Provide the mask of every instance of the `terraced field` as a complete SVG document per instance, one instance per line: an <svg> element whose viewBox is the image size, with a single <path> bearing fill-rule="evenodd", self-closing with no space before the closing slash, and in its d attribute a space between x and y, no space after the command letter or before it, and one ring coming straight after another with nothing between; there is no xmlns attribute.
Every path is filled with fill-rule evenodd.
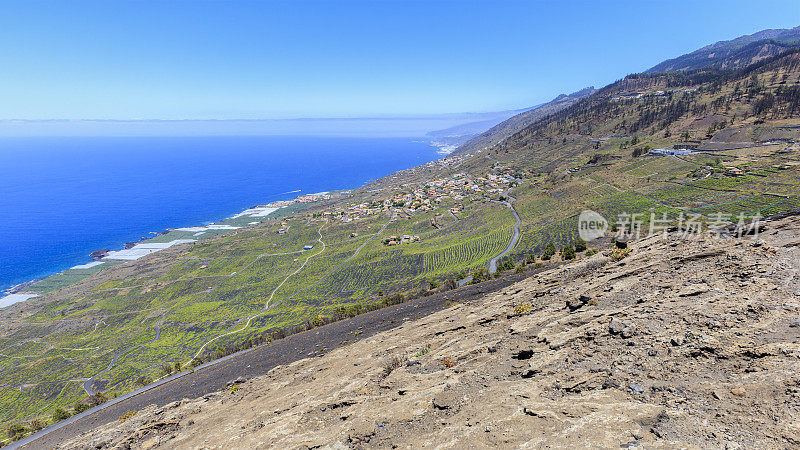
<svg viewBox="0 0 800 450"><path fill-rule="evenodd" d="M98 390L111 398L164 375L166 367L189 369L194 361L220 355L244 344L271 339L279 330L340 318L342 311L355 311L449 288L461 277L483 266L509 246L517 220L501 197L511 196L521 220L521 236L512 250L512 269L525 272L524 262L539 261L546 246L570 246L576 239L578 214L586 208L600 213L611 223L635 213L646 222L651 216L675 222L685 214L695 214L708 224L725 217L767 215L800 208L800 153L792 143L800 141L800 119L785 114L789 107L758 118L752 114L753 101L736 90L732 83L752 83L752 74L720 87L684 79L673 83L691 83L668 95L654 95L626 103L593 96L561 114L554 114L477 154L453 157L423 167L403 171L354 191L337 200L283 210L259 225L232 218L231 225L246 227L210 233L206 240L179 245L134 261L63 273L36 286L42 296L0 311L0 425L47 418L57 408L68 408ZM690 142L693 147L712 146L713 150L673 156L647 154L642 148L670 148ZM725 136L754 140L766 135L780 144L754 143L723 150ZM768 73L758 73L759 86L781 95ZM723 111L718 107L722 95L730 101ZM169 239L187 235L176 232L157 239ZM786 67L799 68L800 56ZM681 113L670 117L669 104Z"/></svg>
<svg viewBox="0 0 800 450"><path fill-rule="evenodd" d="M508 209L497 203L473 200L464 201L464 210L453 218L446 208L391 221L388 216L373 216L347 223L309 217L289 218L287 234L277 234L278 223L261 225L152 256L136 264L136 272L126 273L131 262L96 271L82 294L48 304L27 320L27 325L4 337L0 351L0 366L6 383L0 387L0 401L16 407L3 409L4 423L49 412L56 406L67 407L85 396L84 385L94 376L93 386L111 397L136 388L138 383L160 377L164 364L185 366L199 352L212 352L250 337L267 335L273 330L300 324L314 317L330 315L341 305L373 302L394 292L426 289L428 283L482 267L509 244L514 221ZM542 252L547 244L568 245L575 238L578 214L590 191L591 207L613 221L620 214L634 212L674 217L684 208L707 215L772 213L800 206L797 196L786 197L769 194L746 195L737 189L755 182L767 184L783 174L765 172L763 177L743 177L733 180L716 178L685 183L653 183L638 193L636 188L623 190L608 182L598 184L598 180L636 178L642 164L610 176L602 171L581 177L551 194L535 184L526 187L514 203L523 220L522 235L512 254L517 261ZM388 247L381 242L387 235L420 235L420 241ZM446 226L436 228L430 219L447 216ZM316 248L303 252L303 245L314 244ZM664 159L657 162L666 168L670 160Z"/></svg>
<svg viewBox="0 0 800 450"><path fill-rule="evenodd" d="M186 365L200 349L209 353L248 337L267 335L273 330L297 325L319 315L328 315L343 304L376 301L382 295L426 288L428 282L483 265L507 245L513 220L508 210L489 202L477 202L457 221L440 230L431 226L432 213L391 221L388 216L372 217L349 223L318 218L290 219L287 234L276 234L278 225L261 225L164 253L153 254L138 262L122 264L99 271L79 296L48 304L28 319L28 324L3 338L0 365L6 383L0 387L0 400L19 406L3 409L3 422L46 412L57 406L67 407L84 396L83 383L96 376L94 385L110 397L134 389L140 381L158 378L164 365ZM382 243L384 236L414 233L425 237L419 241L389 248ZM135 265L138 270L128 275L124 270ZM304 245L315 244L313 250L303 251Z"/></svg>
<svg viewBox="0 0 800 450"><path fill-rule="evenodd" d="M423 263L426 272L435 277L454 273L465 268L471 269L485 265L491 257L498 254L507 247L512 235L511 226L498 229L487 235L475 238L465 242L453 245L448 247L430 251L425 253Z"/></svg>

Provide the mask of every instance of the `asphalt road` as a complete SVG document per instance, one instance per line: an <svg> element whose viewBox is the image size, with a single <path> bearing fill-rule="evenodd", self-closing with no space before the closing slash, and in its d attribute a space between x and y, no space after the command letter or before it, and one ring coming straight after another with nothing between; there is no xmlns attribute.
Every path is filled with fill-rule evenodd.
<svg viewBox="0 0 800 450"><path fill-rule="evenodd" d="M516 274L426 297L374 311L297 334L257 347L243 351L198 367L194 372L183 372L79 414L10 445L10 449L23 448L28 449L51 448L59 443L116 420L127 412L140 410L151 404L162 405L187 398L196 398L225 388L229 382L240 377L249 378L265 374L274 367L287 364L307 357L320 356L330 350L396 327L406 321L420 318L442 309L451 301L466 302L476 299L486 293L499 290L532 274Z"/></svg>
<svg viewBox="0 0 800 450"><path fill-rule="evenodd" d="M515 198L508 195L510 193L510 189L506 194L510 201L503 201L499 202L509 207L515 218L516 222L514 229L514 233L508 247L502 252L491 259L489 263L489 273L494 274L497 270L497 262L502 258L509 254L515 247L519 239L520 235L521 219L513 205Z"/></svg>

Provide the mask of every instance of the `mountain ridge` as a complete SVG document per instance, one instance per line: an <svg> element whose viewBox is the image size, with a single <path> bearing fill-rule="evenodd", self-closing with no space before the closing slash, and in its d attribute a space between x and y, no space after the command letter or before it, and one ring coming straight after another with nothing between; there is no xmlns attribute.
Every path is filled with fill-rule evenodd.
<svg viewBox="0 0 800 450"><path fill-rule="evenodd" d="M542 104L531 107L518 109L485 113L476 116L477 120L455 125L444 129L436 130L426 133L426 137L431 138L431 145L440 148L440 154L448 154L464 143L486 130L491 128L515 115L540 107Z"/></svg>
<svg viewBox="0 0 800 450"><path fill-rule="evenodd" d="M767 29L748 35L744 35L734 39L716 42L689 53L662 62L645 71L645 73L651 73L695 70L708 68L725 69L735 69L744 67L757 61L777 54L791 47L800 45L800 26L788 29Z"/></svg>
<svg viewBox="0 0 800 450"><path fill-rule="evenodd" d="M590 86L568 94L560 94L550 101L517 114L485 131L459 146L452 154L460 154L489 147L498 143L518 131L548 115L554 113L571 105L579 100L596 92L595 86Z"/></svg>

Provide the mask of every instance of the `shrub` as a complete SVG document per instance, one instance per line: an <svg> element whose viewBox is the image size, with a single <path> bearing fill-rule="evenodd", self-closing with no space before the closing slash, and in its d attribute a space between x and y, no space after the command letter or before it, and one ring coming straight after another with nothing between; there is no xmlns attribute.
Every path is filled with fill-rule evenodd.
<svg viewBox="0 0 800 450"><path fill-rule="evenodd" d="M633 150L632 155L634 157L639 157L644 155L650 152L651 148L650 146L639 146L641 147L637 147Z"/></svg>
<svg viewBox="0 0 800 450"><path fill-rule="evenodd" d="M19 424L14 424L9 427L7 431L8 436L10 439L15 440L21 437L27 432L27 429L23 426Z"/></svg>
<svg viewBox="0 0 800 450"><path fill-rule="evenodd" d="M517 315L523 314L531 310L532 306L528 303L522 303L515 305L514 310L515 314L519 314Z"/></svg>
<svg viewBox="0 0 800 450"><path fill-rule="evenodd" d="M556 251L555 245L551 242L545 247L545 249L541 259L545 260L549 260L555 255Z"/></svg>
<svg viewBox="0 0 800 450"><path fill-rule="evenodd" d="M89 399L89 405L92 406L96 406L106 402L109 399L101 392L97 392L96 394L92 395Z"/></svg>
<svg viewBox="0 0 800 450"><path fill-rule="evenodd" d="M514 263L512 258L508 257L503 259L497 267L498 271L505 271L510 270L515 268Z"/></svg>
<svg viewBox="0 0 800 450"><path fill-rule="evenodd" d="M620 249L618 248L613 250L610 256L611 260L616 262L621 260L630 255L631 250L628 248Z"/></svg>
<svg viewBox="0 0 800 450"><path fill-rule="evenodd" d="M119 423L123 423L132 417L136 414L136 411L129 411L127 412L119 418Z"/></svg>
<svg viewBox="0 0 800 450"><path fill-rule="evenodd" d="M73 406L73 410L75 414L78 414L91 408L92 407L87 404L78 402Z"/></svg>
<svg viewBox="0 0 800 450"><path fill-rule="evenodd" d="M536 262L538 263L535 263L534 267L536 268L540 268L544 267L544 263L540 262Z"/></svg>
<svg viewBox="0 0 800 450"><path fill-rule="evenodd" d="M480 268L473 272L471 284L476 284L490 279L491 277L488 270L485 268Z"/></svg>
<svg viewBox="0 0 800 450"><path fill-rule="evenodd" d="M414 353L414 357L419 357L424 356L424 355L429 353L430 351L430 345L427 345L421 349L415 354Z"/></svg>
<svg viewBox="0 0 800 450"><path fill-rule="evenodd" d="M575 252L582 252L587 250L587 245L586 241L579 237L575 239L574 244L574 248Z"/></svg>
<svg viewBox="0 0 800 450"><path fill-rule="evenodd" d="M163 375L169 375L171 374L173 369L171 365L167 363L165 363L164 365L163 363L161 370Z"/></svg>
<svg viewBox="0 0 800 450"><path fill-rule="evenodd" d="M395 370L405 364L408 358L404 355L395 355L384 363L383 367L384 371L384 376L387 376Z"/></svg>
<svg viewBox="0 0 800 450"><path fill-rule="evenodd" d="M570 245L567 246L563 247L562 246L561 253L562 259L567 260L572 260L576 257L574 248Z"/></svg>
<svg viewBox="0 0 800 450"><path fill-rule="evenodd" d="M66 419L70 417L70 414L62 408L58 408L53 412L52 417L54 422L59 422Z"/></svg>

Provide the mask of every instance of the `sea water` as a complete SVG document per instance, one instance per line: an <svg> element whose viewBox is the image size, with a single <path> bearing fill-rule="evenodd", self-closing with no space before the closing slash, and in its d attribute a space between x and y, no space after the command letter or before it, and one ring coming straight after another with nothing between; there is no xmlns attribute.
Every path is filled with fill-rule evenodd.
<svg viewBox="0 0 800 450"><path fill-rule="evenodd" d="M123 244L165 229L203 224L221 220L254 205L292 198L300 194L357 187L373 179L439 158L434 147L409 138L351 138L271 136L215 137L45 137L0 138L0 289L57 272L89 261L89 252L102 248L119 249Z"/></svg>

